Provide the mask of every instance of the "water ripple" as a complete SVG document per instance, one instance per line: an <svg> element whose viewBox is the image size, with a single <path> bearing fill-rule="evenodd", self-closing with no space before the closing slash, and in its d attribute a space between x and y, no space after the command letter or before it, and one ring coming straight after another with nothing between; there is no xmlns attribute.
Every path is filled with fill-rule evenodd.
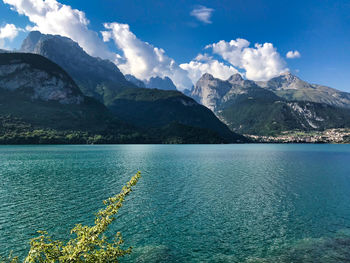
<svg viewBox="0 0 350 263"><path fill-rule="evenodd" d="M350 262L350 167L348 163L350 155L350 147L342 145L140 145L111 146L0 146L0 254L4 255L11 250L23 257L27 251L29 239L35 237L37 230L47 230L57 238L66 238L70 230L76 223L93 224L93 214L103 207L101 201L119 192L121 187L138 169L143 172L141 180L123 208L108 235L112 236L117 231L122 231L127 245L135 246L133 254L122 262L322 262Z"/></svg>

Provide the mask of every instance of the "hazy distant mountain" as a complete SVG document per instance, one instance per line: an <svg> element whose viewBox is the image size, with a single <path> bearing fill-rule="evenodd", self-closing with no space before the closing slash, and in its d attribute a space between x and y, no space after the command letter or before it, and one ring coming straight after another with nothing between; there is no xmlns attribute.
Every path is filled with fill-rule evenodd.
<svg viewBox="0 0 350 263"><path fill-rule="evenodd" d="M339 107L343 107L350 108L350 93L344 92L328 87L315 84L309 84L288 72L268 81L263 82L263 81L256 82L256 84L263 88L267 89L274 92L275 94L288 100L307 101L323 103L334 106Z"/></svg>
<svg viewBox="0 0 350 263"><path fill-rule="evenodd" d="M324 103L320 103L292 100L288 100L279 96L269 89L260 87L254 81L245 80L238 74L233 75L226 81L215 78L209 74L204 74L194 87L191 94L196 100L214 111L216 115L234 131L241 133L260 134L273 134L280 133L281 131L298 129L303 130L321 130L325 128L342 127L349 127L350 123L350 110L335 107Z"/></svg>
<svg viewBox="0 0 350 263"><path fill-rule="evenodd" d="M177 89L176 87L170 78L168 77L160 78L162 77L151 77L149 80L143 81L133 76L133 75L128 74L124 76L127 80L134 84L138 87L143 88L155 89L166 90L172 90L176 91Z"/></svg>
<svg viewBox="0 0 350 263"><path fill-rule="evenodd" d="M172 90L176 91L177 89L173 82L172 81L169 77L165 77L163 78L156 76L158 77L152 77L147 81L145 81L146 88L154 89L167 90Z"/></svg>
<svg viewBox="0 0 350 263"><path fill-rule="evenodd" d="M186 89L182 91L183 94L187 96L191 97L192 92L194 88L194 86L192 86L191 89Z"/></svg>
<svg viewBox="0 0 350 263"><path fill-rule="evenodd" d="M145 83L141 80L132 75L128 74L125 75L126 80L127 80L132 83L138 87L142 88L146 88L146 87Z"/></svg>
<svg viewBox="0 0 350 263"><path fill-rule="evenodd" d="M101 101L107 101L117 93L119 89L126 87L136 87L128 81L127 81L116 65L108 60L104 60L90 56L75 42L68 38L56 35L44 35L37 31L34 31L29 33L27 37L23 42L20 51L25 52L39 54L49 59L64 68L74 80L85 95L93 97Z"/></svg>

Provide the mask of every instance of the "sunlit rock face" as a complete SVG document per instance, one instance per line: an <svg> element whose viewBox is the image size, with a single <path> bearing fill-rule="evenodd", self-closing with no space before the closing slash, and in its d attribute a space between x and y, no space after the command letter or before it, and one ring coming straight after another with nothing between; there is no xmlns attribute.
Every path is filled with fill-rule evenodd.
<svg viewBox="0 0 350 263"><path fill-rule="evenodd" d="M219 103L223 96L231 89L231 85L228 82L215 78L210 74L206 73L200 78L194 87L191 96L195 99L200 103L213 111L217 109Z"/></svg>
<svg viewBox="0 0 350 263"><path fill-rule="evenodd" d="M17 54L6 53L0 54L1 58L0 67L0 88L16 92L29 97L33 100L52 101L56 101L62 104L80 104L85 100L79 89L67 74L55 64L40 56L29 54ZM35 65L39 63L48 65L48 70L44 69L45 65L41 68Z"/></svg>

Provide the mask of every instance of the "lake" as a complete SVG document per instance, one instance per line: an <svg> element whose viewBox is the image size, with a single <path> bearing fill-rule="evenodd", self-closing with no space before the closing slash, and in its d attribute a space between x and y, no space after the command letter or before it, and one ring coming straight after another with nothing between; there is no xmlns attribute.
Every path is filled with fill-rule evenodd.
<svg viewBox="0 0 350 263"><path fill-rule="evenodd" d="M28 249L29 240L37 235L36 230L46 230L56 238L65 238L76 223L92 224L95 213L104 206L101 201L119 192L123 184L140 169L142 176L134 191L127 199L109 233L122 232L127 246L134 246L133 253L121 262L338 262L350 262L350 145L304 145L252 144L248 145L119 145L97 146L0 146L0 255L5 255L12 250L23 258Z"/></svg>

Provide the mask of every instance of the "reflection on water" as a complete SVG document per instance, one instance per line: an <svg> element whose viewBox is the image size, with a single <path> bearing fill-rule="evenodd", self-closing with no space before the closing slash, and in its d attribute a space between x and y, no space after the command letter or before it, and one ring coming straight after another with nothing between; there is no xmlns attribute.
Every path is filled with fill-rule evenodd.
<svg viewBox="0 0 350 263"><path fill-rule="evenodd" d="M125 258L124 262L350 262L350 233L345 231L350 228L350 146L343 145L130 145L117 146L0 146L0 254L4 255L11 250L22 256L27 252L29 239L36 235L36 230L47 230L57 238L65 238L76 223L92 224L94 212L102 207L102 200L119 192L121 186L138 170L142 170L142 178L120 213L109 234L122 231L127 246L134 246L134 254Z"/></svg>

